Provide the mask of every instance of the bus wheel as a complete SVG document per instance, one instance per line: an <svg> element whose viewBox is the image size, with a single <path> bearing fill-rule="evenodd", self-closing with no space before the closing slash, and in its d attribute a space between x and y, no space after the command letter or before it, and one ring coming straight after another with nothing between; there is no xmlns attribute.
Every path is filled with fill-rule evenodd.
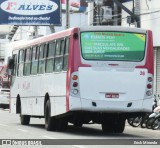
<svg viewBox="0 0 160 148"><path fill-rule="evenodd" d="M120 119L115 123L114 128L114 132L117 133L123 133L125 126L125 119Z"/></svg>
<svg viewBox="0 0 160 148"><path fill-rule="evenodd" d="M45 105L45 126L46 130L50 131L53 130L54 130L53 125L53 120L54 122L55 118L51 117L51 111L50 100L47 100L46 104Z"/></svg>
<svg viewBox="0 0 160 148"><path fill-rule="evenodd" d="M21 105L21 103L19 107L20 111L20 121L22 125L29 125L30 121L30 116L28 115L22 115Z"/></svg>
<svg viewBox="0 0 160 148"><path fill-rule="evenodd" d="M57 127L58 131L66 131L68 126L68 122L66 118L67 117L60 117L62 118L57 118L58 124L58 126Z"/></svg>
<svg viewBox="0 0 160 148"><path fill-rule="evenodd" d="M30 116L28 115L20 115L20 120L22 125L29 125L30 121Z"/></svg>
<svg viewBox="0 0 160 148"><path fill-rule="evenodd" d="M102 131L105 133L113 133L114 131L114 127L112 122L103 122L102 125Z"/></svg>
<svg viewBox="0 0 160 148"><path fill-rule="evenodd" d="M76 127L82 127L83 125L84 124L80 123L75 122L74 125Z"/></svg>

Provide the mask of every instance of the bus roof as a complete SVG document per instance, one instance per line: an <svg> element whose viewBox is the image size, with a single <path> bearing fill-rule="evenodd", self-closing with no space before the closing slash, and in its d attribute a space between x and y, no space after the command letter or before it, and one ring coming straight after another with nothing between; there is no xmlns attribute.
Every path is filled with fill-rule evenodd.
<svg viewBox="0 0 160 148"><path fill-rule="evenodd" d="M86 31L98 31L96 30L101 31L118 31L133 32L142 33L146 33L146 30L145 29L137 28L128 27L114 26L89 26L85 27L76 27L65 30L51 34L44 36L40 37L30 40L28 40L25 44L23 43L22 45L15 47L15 49L13 50L25 48L29 46L32 46L37 45L43 43L49 42L51 39L51 38L53 39L62 38L66 36L70 36L73 30L78 29L80 29L81 32Z"/></svg>
<svg viewBox="0 0 160 148"><path fill-rule="evenodd" d="M84 32L82 31L98 31L96 30L101 31L118 31L133 32L142 33L146 33L147 30L146 29L138 28L129 27L115 26L93 26L89 27L82 27L81 26L80 31Z"/></svg>
<svg viewBox="0 0 160 148"><path fill-rule="evenodd" d="M54 33L40 37L36 38L26 41L26 43L21 44L23 45L16 46L14 50L12 51L19 49L25 48L29 46L32 46L37 45L43 43L49 42L51 39L52 38L53 39L62 38L66 36L70 36L72 32L75 28L72 28L62 31Z"/></svg>

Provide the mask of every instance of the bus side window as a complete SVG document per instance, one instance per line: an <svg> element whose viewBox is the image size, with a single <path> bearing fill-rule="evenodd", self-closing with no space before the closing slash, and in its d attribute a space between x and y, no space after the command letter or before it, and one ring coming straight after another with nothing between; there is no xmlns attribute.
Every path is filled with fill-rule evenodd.
<svg viewBox="0 0 160 148"><path fill-rule="evenodd" d="M41 44L43 45L40 45L39 56L38 60L39 58L38 67L38 74L43 74L45 71L45 59L44 54L45 44Z"/></svg>
<svg viewBox="0 0 160 148"><path fill-rule="evenodd" d="M62 45L64 44L64 40L58 40L56 46L56 50L55 61L54 65L55 63L54 67L54 71L56 72L58 72L62 71L63 58L63 54L64 48Z"/></svg>
<svg viewBox="0 0 160 148"><path fill-rule="evenodd" d="M15 76L16 76L17 64L17 54L15 54L13 55L14 63L14 67L12 75Z"/></svg>
<svg viewBox="0 0 160 148"><path fill-rule="evenodd" d="M31 75L36 75L37 74L38 60L38 46L36 46L32 48L32 54L31 58L32 56L31 61L32 61L31 64Z"/></svg>
<svg viewBox="0 0 160 148"><path fill-rule="evenodd" d="M60 51L60 55L63 55L64 53L65 44L65 40L61 40Z"/></svg>
<svg viewBox="0 0 160 148"><path fill-rule="evenodd" d="M53 65L54 61L55 47L55 42L50 42L48 47L47 54L46 59L47 57L46 62L46 72L48 73L53 72Z"/></svg>
<svg viewBox="0 0 160 148"><path fill-rule="evenodd" d="M30 71L31 59L30 61L31 57L31 48L27 48L25 51L25 57L24 70L24 76L26 76L30 75Z"/></svg>
<svg viewBox="0 0 160 148"><path fill-rule="evenodd" d="M58 40L56 42L56 55L60 55L61 51L60 53L60 46L61 42L62 41Z"/></svg>
<svg viewBox="0 0 160 148"><path fill-rule="evenodd" d="M19 76L23 76L23 72L24 58L24 50L23 49L19 51L18 58L18 62L17 75Z"/></svg>
<svg viewBox="0 0 160 148"><path fill-rule="evenodd" d="M66 38L65 42L64 55L63 66L63 70L66 71L67 71L68 67L68 60L69 46L69 38Z"/></svg>

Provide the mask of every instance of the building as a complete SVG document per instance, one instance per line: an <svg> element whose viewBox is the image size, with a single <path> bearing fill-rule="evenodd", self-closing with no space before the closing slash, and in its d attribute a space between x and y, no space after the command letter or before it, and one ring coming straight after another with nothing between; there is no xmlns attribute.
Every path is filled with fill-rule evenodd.
<svg viewBox="0 0 160 148"><path fill-rule="evenodd" d="M140 0L134 0L135 12L139 17L140 15L140 27L145 29L146 28L152 30L153 34L153 38L154 54L154 70L155 68L154 75L154 93L160 95L160 37L159 39L160 31L160 26L159 28L160 22L160 12L159 1L157 0L144 0L146 1ZM122 26L129 26L130 24L127 23L127 18L128 14L126 12L122 11ZM133 1L128 1L124 3L125 6L131 10L133 9ZM136 24L135 22L130 25L132 25L135 26Z"/></svg>
<svg viewBox="0 0 160 148"><path fill-rule="evenodd" d="M6 47L5 49L6 42L7 44L9 41L7 37L9 32L10 32L10 26L9 26L4 25L0 26L0 66L2 66L4 62L5 56L5 51Z"/></svg>
<svg viewBox="0 0 160 148"><path fill-rule="evenodd" d="M90 3L89 6L90 11L89 22L90 25L118 25L128 27L138 27L152 30L153 34L154 57L154 70L155 68L154 77L154 93L160 95L160 37L159 39L160 31L160 26L159 28L160 20L160 9L159 5L158 0L119 0L123 5L135 15L137 16L138 20L138 21L135 19L129 14L124 10L119 7L113 3L113 0L98 0L100 1L95 0L95 3ZM93 9L97 10L96 13L92 11ZM106 10L103 12L102 14L102 10ZM107 19L103 20L105 19L103 18L109 18Z"/></svg>

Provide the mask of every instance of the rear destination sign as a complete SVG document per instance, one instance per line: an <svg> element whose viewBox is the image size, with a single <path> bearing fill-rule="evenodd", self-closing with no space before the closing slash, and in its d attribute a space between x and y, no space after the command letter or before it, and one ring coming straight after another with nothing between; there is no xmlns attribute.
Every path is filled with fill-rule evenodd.
<svg viewBox="0 0 160 148"><path fill-rule="evenodd" d="M139 61L143 60L145 52L146 36L147 35L139 33L119 32L82 32L81 34L81 38L82 54L83 58L87 60L100 60L127 61Z"/></svg>
<svg viewBox="0 0 160 148"><path fill-rule="evenodd" d="M60 26L61 24L61 5L60 0L24 0L26 1L18 0L1 0L0 5L0 13L1 17L0 24L4 24L23 25L55 25Z"/></svg>

